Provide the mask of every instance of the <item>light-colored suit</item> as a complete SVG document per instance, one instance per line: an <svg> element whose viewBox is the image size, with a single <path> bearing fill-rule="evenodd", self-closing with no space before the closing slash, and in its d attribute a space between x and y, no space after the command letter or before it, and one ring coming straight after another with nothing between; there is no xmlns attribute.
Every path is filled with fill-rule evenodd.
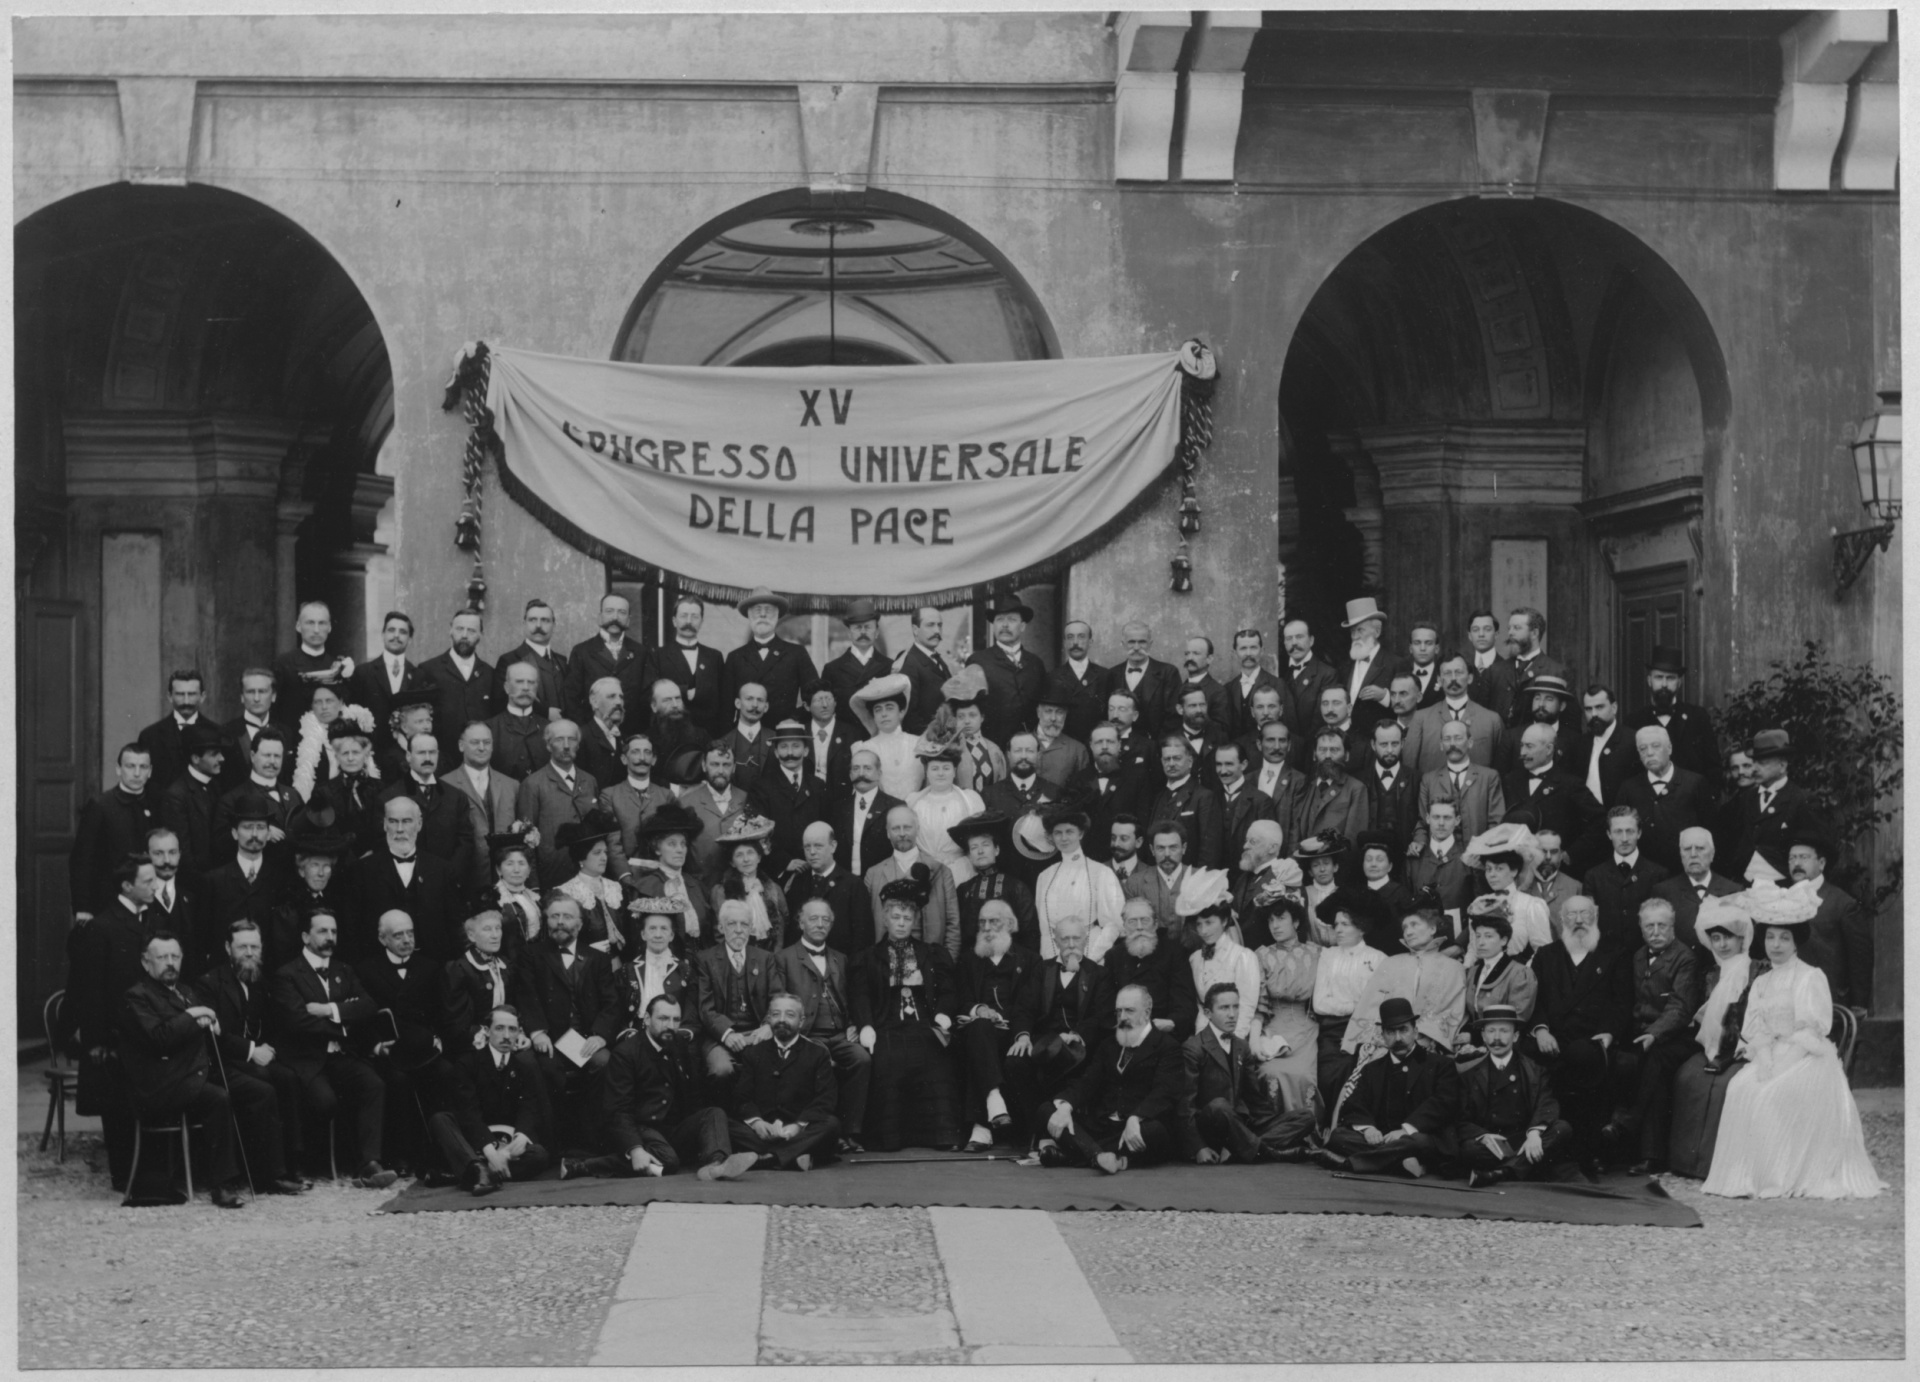
<svg viewBox="0 0 1920 1382"><path fill-rule="evenodd" d="M486 845L488 835L508 832L514 820L519 781L497 770L489 769L488 790L484 801L476 791L463 765L440 777L441 784L457 790L465 796L469 804L474 833L479 845L474 873L474 887L484 889L491 880L492 875L489 852Z"/></svg>
<svg viewBox="0 0 1920 1382"><path fill-rule="evenodd" d="M1429 805L1436 799L1455 799L1458 811L1456 835L1464 844L1504 819L1506 807L1499 776L1493 769L1469 762L1465 769L1461 791L1454 791L1450 770L1444 767L1421 776L1418 802L1419 822L1414 831L1414 843L1424 845L1427 838L1426 816Z"/></svg>
<svg viewBox="0 0 1920 1382"><path fill-rule="evenodd" d="M703 828L699 836L691 842L687 871L696 875L708 889L719 882L730 862L731 848L724 849L715 842L729 820L749 810L748 794L737 785L730 785L724 806L716 801L709 786L704 782L685 788L678 800L701 820Z"/></svg>
<svg viewBox="0 0 1920 1382"><path fill-rule="evenodd" d="M1169 881L1153 863L1143 863L1135 868L1121 884L1125 900L1144 899L1153 906L1156 925L1165 937L1178 937L1183 927L1175 911L1176 894L1191 868L1183 863Z"/></svg>
<svg viewBox="0 0 1920 1382"><path fill-rule="evenodd" d="M544 886L557 886L575 871L568 852L558 848L555 842L559 826L582 818L597 800L598 784L591 774L575 766L573 791L569 792L554 765L549 763L528 776L518 787L514 809L515 817L533 825L540 831L539 862L541 880Z"/></svg>
<svg viewBox="0 0 1920 1382"><path fill-rule="evenodd" d="M931 889L918 937L928 944L943 947L951 957L958 958L960 918L957 890L951 870L921 851L916 858L929 867ZM899 864L899 855L889 852L886 858L866 871L864 880L871 900L876 942L885 936L885 917L880 891L889 883L906 876Z"/></svg>
<svg viewBox="0 0 1920 1382"><path fill-rule="evenodd" d="M602 790L599 795L599 804L619 820L621 829L610 850L608 876L616 879L625 875L636 852L636 831L641 821L675 799L671 789L656 781L650 781L644 794L635 790L625 778L619 782Z"/></svg>
<svg viewBox="0 0 1920 1382"><path fill-rule="evenodd" d="M1469 762L1492 768L1504 726L1495 712L1470 700L1466 701L1459 715L1455 716L1443 700L1415 712L1410 718L1402 750L1401 763L1411 767L1420 778L1445 766L1445 753L1441 741L1441 729L1449 719L1459 718L1469 727L1468 751Z"/></svg>

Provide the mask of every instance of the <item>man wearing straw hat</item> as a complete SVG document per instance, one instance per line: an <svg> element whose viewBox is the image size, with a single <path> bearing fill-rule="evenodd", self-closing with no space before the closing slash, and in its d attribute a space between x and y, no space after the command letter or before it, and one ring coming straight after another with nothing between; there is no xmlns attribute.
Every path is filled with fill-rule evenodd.
<svg viewBox="0 0 1920 1382"><path fill-rule="evenodd" d="M777 623L790 609L786 599L763 586L752 589L736 606L746 618L750 629L749 642L728 654L723 665L722 704L734 704L744 685L755 682L765 689L769 711L778 720L800 710L800 689L819 677L810 654L802 644L776 636Z"/></svg>

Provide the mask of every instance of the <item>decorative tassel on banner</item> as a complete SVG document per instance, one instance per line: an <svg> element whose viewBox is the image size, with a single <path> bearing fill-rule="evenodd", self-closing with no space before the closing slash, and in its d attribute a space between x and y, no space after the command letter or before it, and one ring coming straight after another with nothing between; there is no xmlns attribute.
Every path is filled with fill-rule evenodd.
<svg viewBox="0 0 1920 1382"><path fill-rule="evenodd" d="M443 396L444 411L461 404L469 432L463 458L464 498L456 522L454 542L458 549L472 553L474 562L467 589L469 607L484 612L487 589L482 562L482 519L484 463L488 453L499 447L491 412L485 405L490 369L490 354L484 342L467 342L463 347Z"/></svg>
<svg viewBox="0 0 1920 1382"><path fill-rule="evenodd" d="M1192 565L1187 542L1183 540L1179 545L1177 552L1170 562L1172 577L1170 583L1170 589L1177 593L1190 593L1192 589L1191 569Z"/></svg>
<svg viewBox="0 0 1920 1382"><path fill-rule="evenodd" d="M1209 348L1197 338L1191 338L1179 348L1179 366L1183 373L1180 440L1175 451L1182 493L1176 524L1182 536L1177 555L1171 560L1172 576L1170 588L1177 593L1192 592L1191 563L1187 539L1201 529L1201 510L1197 494L1196 478L1199 455L1211 445L1211 400L1218 376L1217 362Z"/></svg>

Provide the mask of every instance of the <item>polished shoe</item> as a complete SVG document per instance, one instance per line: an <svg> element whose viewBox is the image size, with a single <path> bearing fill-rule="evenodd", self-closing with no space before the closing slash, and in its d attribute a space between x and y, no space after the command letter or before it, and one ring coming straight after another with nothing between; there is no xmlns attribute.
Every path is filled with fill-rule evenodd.
<svg viewBox="0 0 1920 1382"><path fill-rule="evenodd" d="M268 1182L264 1189L266 1193L282 1195L299 1195L311 1189L311 1183L304 1180L285 1177Z"/></svg>
<svg viewBox="0 0 1920 1382"><path fill-rule="evenodd" d="M210 1193L211 1202L216 1207L224 1209L238 1209L244 1207L244 1200L235 1189L225 1186L214 1186Z"/></svg>
<svg viewBox="0 0 1920 1382"><path fill-rule="evenodd" d="M719 1161L702 1166L695 1174L698 1179L710 1181L737 1179L748 1171L756 1168L762 1158L752 1152L735 1152ZM764 1159L770 1163L775 1159L768 1155Z"/></svg>
<svg viewBox="0 0 1920 1382"><path fill-rule="evenodd" d="M1095 1159L1095 1164L1098 1169L1105 1174L1112 1175L1125 1171L1128 1165L1127 1158L1111 1152L1100 1152Z"/></svg>
<svg viewBox="0 0 1920 1382"><path fill-rule="evenodd" d="M470 1193L475 1197L481 1197L497 1192L502 1189L501 1183L493 1179L489 1172L483 1169L479 1173Z"/></svg>
<svg viewBox="0 0 1920 1382"><path fill-rule="evenodd" d="M381 1167L377 1162L369 1162L352 1182L357 1188L372 1189L385 1189L397 1182L398 1176L395 1171Z"/></svg>
<svg viewBox="0 0 1920 1382"><path fill-rule="evenodd" d="M809 1172L813 1165L811 1153L804 1153L796 1157L792 1167L798 1172Z"/></svg>
<svg viewBox="0 0 1920 1382"><path fill-rule="evenodd" d="M853 1155L864 1154L867 1150L855 1136L843 1136L838 1140L837 1151L843 1155Z"/></svg>
<svg viewBox="0 0 1920 1382"><path fill-rule="evenodd" d="M1410 1156L1403 1159L1400 1164L1405 1173L1411 1177L1416 1178L1424 1177L1426 1173L1424 1165L1417 1157Z"/></svg>
<svg viewBox="0 0 1920 1382"><path fill-rule="evenodd" d="M1067 1165L1066 1159L1056 1143L1050 1142L1042 1142L1036 1151L1041 1167L1056 1168Z"/></svg>
<svg viewBox="0 0 1920 1382"><path fill-rule="evenodd" d="M1262 1149L1262 1159L1272 1162L1291 1163L1303 1163L1309 1159L1311 1149L1303 1144L1297 1144L1290 1147L1279 1149Z"/></svg>
<svg viewBox="0 0 1920 1382"><path fill-rule="evenodd" d="M1308 1150L1308 1159L1327 1169L1341 1171L1347 1170L1350 1165L1348 1158L1326 1147L1316 1147Z"/></svg>
<svg viewBox="0 0 1920 1382"><path fill-rule="evenodd" d="M1482 1188L1497 1185L1502 1181L1510 1178L1510 1174L1502 1169L1491 1170L1471 1170L1468 1175L1468 1188Z"/></svg>
<svg viewBox="0 0 1920 1382"><path fill-rule="evenodd" d="M970 1153L986 1153L991 1151L994 1144L991 1139L982 1140L976 1137L968 1140L960 1150Z"/></svg>

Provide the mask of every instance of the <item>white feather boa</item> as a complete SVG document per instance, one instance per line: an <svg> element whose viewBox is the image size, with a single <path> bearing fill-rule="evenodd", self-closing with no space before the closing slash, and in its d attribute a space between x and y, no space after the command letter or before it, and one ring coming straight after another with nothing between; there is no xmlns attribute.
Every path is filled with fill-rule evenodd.
<svg viewBox="0 0 1920 1382"><path fill-rule="evenodd" d="M329 740L328 727L321 724L313 711L303 713L299 725L300 734L292 785L302 800L311 801L316 783L318 767L322 754L326 755L331 771L339 772L339 762ZM351 721L372 739L372 713L364 706L351 705L343 708L342 717ZM378 771L370 753L364 770L370 778L379 779Z"/></svg>

